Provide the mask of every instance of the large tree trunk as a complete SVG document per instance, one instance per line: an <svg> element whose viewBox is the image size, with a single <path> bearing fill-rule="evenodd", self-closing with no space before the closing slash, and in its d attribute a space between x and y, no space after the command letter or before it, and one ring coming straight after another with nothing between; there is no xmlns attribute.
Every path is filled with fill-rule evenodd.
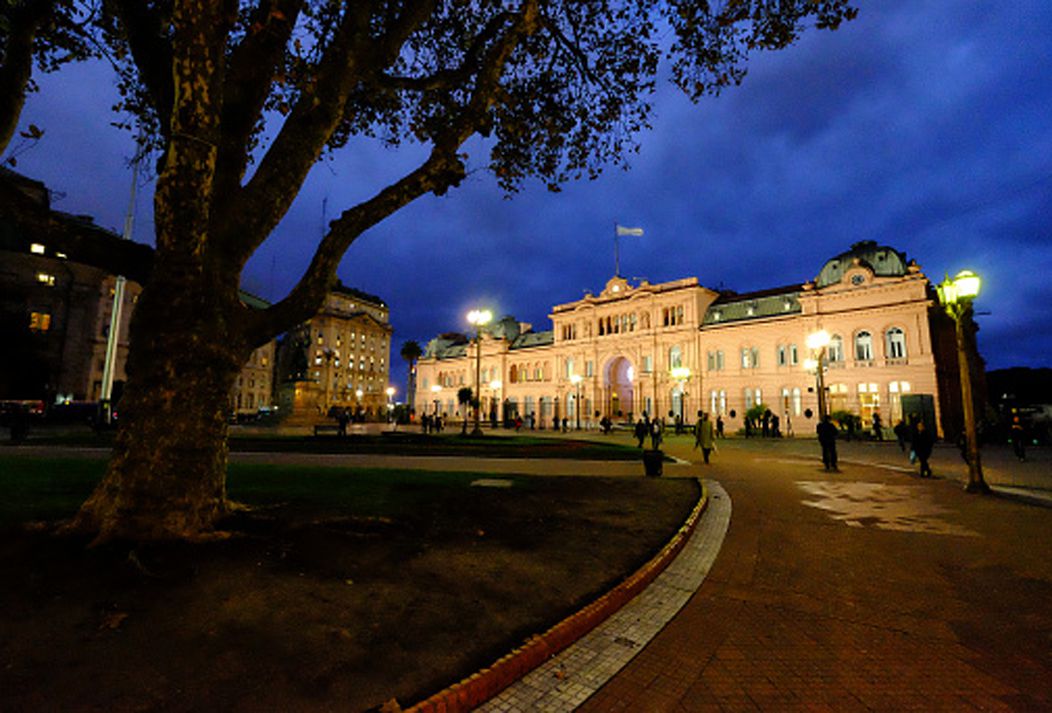
<svg viewBox="0 0 1052 713"><path fill-rule="evenodd" d="M230 305L230 287L190 280L185 272L179 278L159 260L154 279L142 293L133 317L127 386L119 405L118 431L114 450L104 479L82 507L71 526L74 530L98 534L98 541L118 539L150 540L202 538L212 534L217 520L229 510L225 487L227 459L227 417L230 391L250 350L230 320L239 305Z"/></svg>

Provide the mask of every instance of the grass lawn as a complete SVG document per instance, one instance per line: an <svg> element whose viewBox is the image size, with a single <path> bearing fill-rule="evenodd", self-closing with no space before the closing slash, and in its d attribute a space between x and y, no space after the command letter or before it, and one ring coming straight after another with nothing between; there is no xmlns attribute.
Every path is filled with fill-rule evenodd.
<svg viewBox="0 0 1052 713"><path fill-rule="evenodd" d="M22 527L21 522L68 517L102 474L103 461L14 457L0 454L0 664L0 691L11 710L362 710L393 697L407 705L475 671L610 588L652 556L678 529L700 493L692 480L578 477L508 477L483 487L478 474L303 467L230 465L230 495L254 508L226 523L231 539L202 545L113 545L87 550L84 542Z"/></svg>
<svg viewBox="0 0 1052 713"><path fill-rule="evenodd" d="M353 434L343 437L333 435L311 436L242 434L234 431L229 438L230 450L237 452L293 452L316 453L384 454L427 456L480 456L500 458L559 458L589 460L641 460L640 450L623 442L607 442L583 439L543 437L505 433L488 434L480 438L460 436L459 426L440 435L419 433L416 429L380 435L363 435ZM111 447L114 434L85 432L51 436L42 430L32 434L30 444Z"/></svg>

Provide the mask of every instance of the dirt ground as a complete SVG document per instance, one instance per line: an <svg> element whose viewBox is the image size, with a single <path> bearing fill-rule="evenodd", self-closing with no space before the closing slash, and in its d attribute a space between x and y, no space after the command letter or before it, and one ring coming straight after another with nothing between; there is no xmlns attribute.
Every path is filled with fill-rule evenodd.
<svg viewBox="0 0 1052 713"><path fill-rule="evenodd" d="M699 496L697 485L689 480L515 477L511 487L453 486L389 517L357 515L303 502L265 504L227 524L233 538L210 544L137 547L114 545L88 550L82 540L55 537L46 530L10 529L0 534L0 687L4 710L121 711L280 711L365 710L393 697L408 705L494 661L531 634L541 631L605 591L652 556L675 532Z"/></svg>

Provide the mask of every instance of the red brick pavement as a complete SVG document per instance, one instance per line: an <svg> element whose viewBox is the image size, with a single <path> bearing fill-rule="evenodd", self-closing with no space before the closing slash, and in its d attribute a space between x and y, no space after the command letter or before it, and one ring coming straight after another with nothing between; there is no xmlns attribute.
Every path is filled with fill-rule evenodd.
<svg viewBox="0 0 1052 713"><path fill-rule="evenodd" d="M581 707L580 711L857 710L1052 710L1052 510L963 493L957 483L924 481L863 466L849 466L833 479L811 464L795 464L733 447L723 449L712 472L732 496L733 512L727 539L708 578L680 614L618 675ZM796 480L891 484L943 510L936 517L977 534L968 536L882 529L869 519L851 526L800 502L806 498Z"/></svg>

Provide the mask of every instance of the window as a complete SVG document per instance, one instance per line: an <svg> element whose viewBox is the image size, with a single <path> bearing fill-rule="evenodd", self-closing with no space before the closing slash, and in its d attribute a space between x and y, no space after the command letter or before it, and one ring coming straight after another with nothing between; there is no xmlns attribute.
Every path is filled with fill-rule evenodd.
<svg viewBox="0 0 1052 713"><path fill-rule="evenodd" d="M743 369L747 369L751 367L751 350L747 348L741 348L741 366Z"/></svg>
<svg viewBox="0 0 1052 713"><path fill-rule="evenodd" d="M594 363L591 361L587 361L585 365L585 376L590 377L594 376Z"/></svg>
<svg viewBox="0 0 1052 713"><path fill-rule="evenodd" d="M753 389L747 387L744 391L745 403L745 411L755 406L762 404L762 394L761 389L757 388Z"/></svg>
<svg viewBox="0 0 1052 713"><path fill-rule="evenodd" d="M517 367L515 365L511 365L509 373L509 382L515 384L513 383L517 383L518 373Z"/></svg>
<svg viewBox="0 0 1052 713"><path fill-rule="evenodd" d="M726 391L721 389L722 390L712 390L710 393L710 412L713 414L721 414L726 412L727 408Z"/></svg>
<svg viewBox="0 0 1052 713"><path fill-rule="evenodd" d="M802 399L801 390L798 386L792 389L792 414L798 416L802 414Z"/></svg>
<svg viewBox="0 0 1052 713"><path fill-rule="evenodd" d="M682 367L682 351L679 345L675 345L669 351L669 369Z"/></svg>
<svg viewBox="0 0 1052 713"><path fill-rule="evenodd" d="M855 359L861 361L868 361L872 359L872 337L870 333L866 331L860 331L855 338Z"/></svg>
<svg viewBox="0 0 1052 713"><path fill-rule="evenodd" d="M38 243L32 243L30 246L31 253L41 255L45 254L45 245Z"/></svg>
<svg viewBox="0 0 1052 713"><path fill-rule="evenodd" d="M721 350L717 350L716 355L716 367L717 371L722 371L724 368L724 352Z"/></svg>
<svg viewBox="0 0 1052 713"><path fill-rule="evenodd" d="M574 360L572 357L565 359L565 377L568 378L575 373L574 368Z"/></svg>
<svg viewBox="0 0 1052 713"><path fill-rule="evenodd" d="M51 287L55 285L55 276L48 273L39 272L41 273L37 273L36 278L38 282L47 286Z"/></svg>
<svg viewBox="0 0 1052 713"><path fill-rule="evenodd" d="M905 336L903 330L894 326L886 332L886 356L890 359L901 359L906 357L906 351Z"/></svg>
<svg viewBox="0 0 1052 713"><path fill-rule="evenodd" d="M789 347L789 357L790 365L796 366L799 362L799 358L798 349L796 344L791 344Z"/></svg>
<svg viewBox="0 0 1052 713"><path fill-rule="evenodd" d="M751 351L752 353L752 368L759 368L760 356L759 349L754 347Z"/></svg>
<svg viewBox="0 0 1052 713"><path fill-rule="evenodd" d="M706 366L708 371L715 371L715 354L711 351L706 352Z"/></svg>
<svg viewBox="0 0 1052 713"><path fill-rule="evenodd" d="M642 371L645 373L651 373L653 370L653 359L651 355L644 355L642 362Z"/></svg>
<svg viewBox="0 0 1052 713"><path fill-rule="evenodd" d="M35 312L31 312L30 317L30 322L29 327L31 331L44 332L48 331L50 327L51 315L47 313Z"/></svg>
<svg viewBox="0 0 1052 713"><path fill-rule="evenodd" d="M787 363L787 356L786 347L779 345L776 350L777 362L777 366L785 366Z"/></svg>
<svg viewBox="0 0 1052 713"><path fill-rule="evenodd" d="M843 343L842 337L838 335L833 335L830 339L827 349L828 359L829 362L840 362L844 361Z"/></svg>

